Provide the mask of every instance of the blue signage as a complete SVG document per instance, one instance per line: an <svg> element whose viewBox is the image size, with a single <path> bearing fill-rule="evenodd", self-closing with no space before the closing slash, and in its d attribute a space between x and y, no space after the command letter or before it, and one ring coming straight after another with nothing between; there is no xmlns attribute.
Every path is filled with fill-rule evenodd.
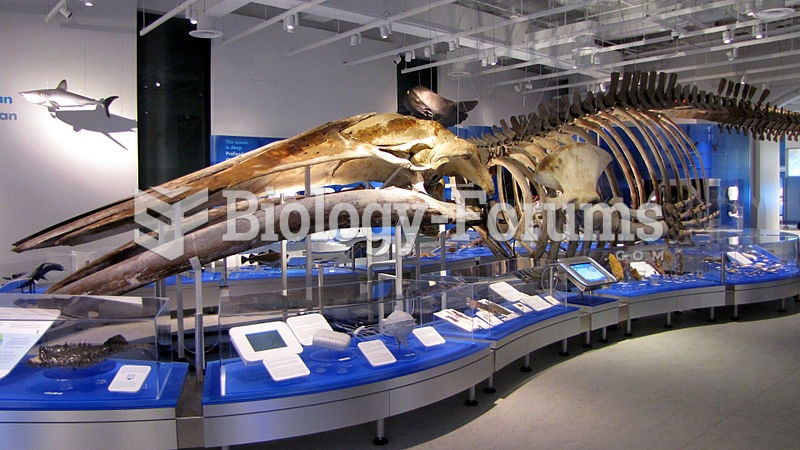
<svg viewBox="0 0 800 450"><path fill-rule="evenodd" d="M13 112L0 111L0 121L14 121L18 120L17 114ZM4 105L8 104L9 105L14 103L12 97L8 96L0 95L0 104Z"/></svg>
<svg viewBox="0 0 800 450"><path fill-rule="evenodd" d="M240 136L218 135L211 135L210 160L211 164L215 164L235 157L273 142L281 140L283 138L265 137L252 137Z"/></svg>

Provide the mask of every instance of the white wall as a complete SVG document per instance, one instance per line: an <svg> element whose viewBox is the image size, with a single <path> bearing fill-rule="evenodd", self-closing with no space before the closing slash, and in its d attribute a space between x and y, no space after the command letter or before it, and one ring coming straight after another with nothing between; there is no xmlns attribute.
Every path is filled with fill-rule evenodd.
<svg viewBox="0 0 800 450"><path fill-rule="evenodd" d="M3 75L0 79L0 97L10 97L12 102L0 104L0 113L15 114L16 120L0 120L0 212L0 275L6 275L12 271L25 270L45 259L59 259L48 252L36 251L19 255L10 252L12 243L34 232L79 214L132 194L137 181L136 94L136 4L123 0L108 0L91 9L80 8L67 25L59 14L49 23L45 23L44 14L49 10L43 2L44 12L0 12L0 54L3 58ZM25 101L18 92L56 87L61 79L66 79L71 92L96 99L113 95L120 97L110 105L111 119L98 110L99 116L90 111L59 113L58 118L53 118L45 107ZM60 249L56 254L68 254L69 249ZM112 131L105 135L91 129Z"/></svg>
<svg viewBox="0 0 800 450"><path fill-rule="evenodd" d="M213 44L212 53L212 134L249 136L290 137L329 121L371 111L396 111L396 67L390 58L355 66L346 66L342 62L364 55L369 55L392 48L385 43L364 39L361 46L351 48L347 39L289 57L289 51L331 36L330 33L304 27L291 34L284 31L279 24L227 45ZM225 35L231 37L260 22L253 20L228 16L224 23Z"/></svg>

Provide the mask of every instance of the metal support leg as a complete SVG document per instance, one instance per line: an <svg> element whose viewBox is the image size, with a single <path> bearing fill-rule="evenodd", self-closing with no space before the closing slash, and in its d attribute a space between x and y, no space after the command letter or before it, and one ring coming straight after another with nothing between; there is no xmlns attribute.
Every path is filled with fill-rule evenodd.
<svg viewBox="0 0 800 450"><path fill-rule="evenodd" d="M468 400L465 402L466 406L477 406L478 403L476 399L476 390L475 386L471 386L469 389L469 393Z"/></svg>
<svg viewBox="0 0 800 450"><path fill-rule="evenodd" d="M484 392L490 394L496 393L496 390L494 386L494 373L492 373L489 377L487 381L487 386L488 387L484 388Z"/></svg>
<svg viewBox="0 0 800 450"><path fill-rule="evenodd" d="M531 358L530 357L530 353L529 353L524 356L523 361L523 365L520 370L523 372L531 372L532 370L530 362Z"/></svg>
<svg viewBox="0 0 800 450"><path fill-rule="evenodd" d="M738 308L738 304L735 304L734 302L733 309L733 315L732 320L737 321L735 320L739 320Z"/></svg>
<svg viewBox="0 0 800 450"><path fill-rule="evenodd" d="M778 310L778 312L783 313L787 312L786 299L785 297L780 299L780 306Z"/></svg>
<svg viewBox="0 0 800 450"><path fill-rule="evenodd" d="M626 330L623 336L630 337L632 336L632 326L630 316L627 320L626 318Z"/></svg>
<svg viewBox="0 0 800 450"><path fill-rule="evenodd" d="M666 320L664 326L664 328L673 328L673 327L671 319L671 312L667 312L666 315Z"/></svg>
<svg viewBox="0 0 800 450"><path fill-rule="evenodd" d="M607 331L607 327L605 326L604 325L601 329L601 337L600 342L602 343L606 343L608 342Z"/></svg>
<svg viewBox="0 0 800 450"><path fill-rule="evenodd" d="M590 348L592 347L591 340L591 330L589 330L584 333L584 339L583 348Z"/></svg>
<svg viewBox="0 0 800 450"><path fill-rule="evenodd" d="M373 445L384 445L388 444L388 440L385 436L385 426L384 419L378 419L376 422L376 430L377 428L376 436L373 440Z"/></svg>
<svg viewBox="0 0 800 450"><path fill-rule="evenodd" d="M709 310L709 322L716 322L715 313L715 307L710 307Z"/></svg>
<svg viewBox="0 0 800 450"><path fill-rule="evenodd" d="M559 356L569 356L568 346L568 342L566 338L562 340L561 351L559 352Z"/></svg>

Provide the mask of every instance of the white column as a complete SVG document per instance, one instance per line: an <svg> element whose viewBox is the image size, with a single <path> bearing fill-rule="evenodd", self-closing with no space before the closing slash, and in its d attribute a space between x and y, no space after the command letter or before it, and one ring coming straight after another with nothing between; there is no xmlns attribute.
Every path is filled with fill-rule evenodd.
<svg viewBox="0 0 800 450"><path fill-rule="evenodd" d="M780 216L779 194L780 182L780 143L771 141L753 141L752 146L753 151L751 159L751 184L752 188L751 197L751 224L753 228L769 230L778 230L780 226Z"/></svg>

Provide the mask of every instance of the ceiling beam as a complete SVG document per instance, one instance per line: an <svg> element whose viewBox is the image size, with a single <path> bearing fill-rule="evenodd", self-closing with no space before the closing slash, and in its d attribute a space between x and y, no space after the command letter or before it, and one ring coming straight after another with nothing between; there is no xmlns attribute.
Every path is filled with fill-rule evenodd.
<svg viewBox="0 0 800 450"><path fill-rule="evenodd" d="M177 6L162 16L157 19L151 24L146 26L139 31L139 37L144 36L165 22L178 14L182 12L187 8L199 0L185 0L177 5Z"/></svg>

